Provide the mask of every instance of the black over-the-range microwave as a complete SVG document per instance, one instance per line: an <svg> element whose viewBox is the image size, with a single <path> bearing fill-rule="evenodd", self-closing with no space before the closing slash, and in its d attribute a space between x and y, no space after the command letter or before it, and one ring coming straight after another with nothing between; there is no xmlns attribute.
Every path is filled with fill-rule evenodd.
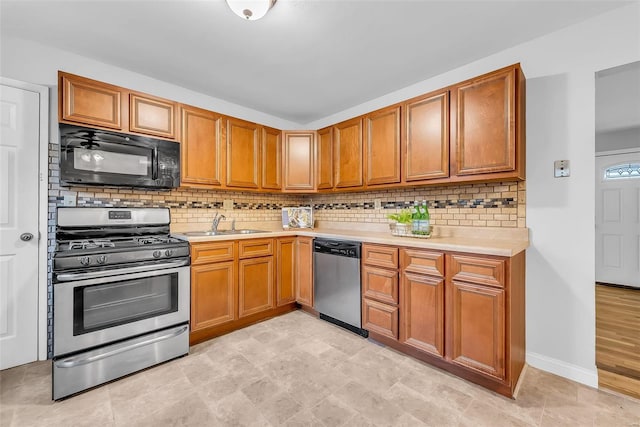
<svg viewBox="0 0 640 427"><path fill-rule="evenodd" d="M180 143L148 137L132 135L65 124L61 123L59 127L60 133L60 177L61 185L124 187L152 189L167 189L179 187L180 182Z"/></svg>

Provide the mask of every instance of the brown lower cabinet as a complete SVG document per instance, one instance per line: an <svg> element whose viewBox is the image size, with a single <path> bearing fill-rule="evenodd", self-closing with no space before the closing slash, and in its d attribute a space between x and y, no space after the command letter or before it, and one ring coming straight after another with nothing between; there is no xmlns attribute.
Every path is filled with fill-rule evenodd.
<svg viewBox="0 0 640 427"><path fill-rule="evenodd" d="M296 301L313 308L312 244L313 239L309 237L282 237L277 239L267 238L246 239L197 243L191 242L191 323L190 344L192 345L257 322L296 309Z"/></svg>
<svg viewBox="0 0 640 427"><path fill-rule="evenodd" d="M520 253L512 257L502 257L397 247L385 245L363 244L363 316L363 328L369 330L371 338L511 398L525 362L524 290L525 252ZM394 300L393 295L399 295L399 300Z"/></svg>

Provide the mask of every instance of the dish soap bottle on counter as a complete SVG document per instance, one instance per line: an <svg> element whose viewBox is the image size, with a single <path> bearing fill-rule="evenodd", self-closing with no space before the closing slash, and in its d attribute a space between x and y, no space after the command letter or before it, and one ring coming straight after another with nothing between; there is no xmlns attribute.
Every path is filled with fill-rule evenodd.
<svg viewBox="0 0 640 427"><path fill-rule="evenodd" d="M426 202L426 200L422 200L422 206L418 205L418 202L415 202L414 207L415 210L412 216L412 234L422 236L429 237L431 233L430 222L430 216Z"/></svg>

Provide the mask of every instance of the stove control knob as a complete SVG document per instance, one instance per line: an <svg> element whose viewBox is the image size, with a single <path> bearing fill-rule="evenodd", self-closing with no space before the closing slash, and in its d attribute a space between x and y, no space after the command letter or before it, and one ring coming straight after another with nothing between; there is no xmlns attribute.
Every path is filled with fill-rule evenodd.
<svg viewBox="0 0 640 427"><path fill-rule="evenodd" d="M153 253L153 257L156 258L160 258L162 256L162 252L159 250L155 250Z"/></svg>
<svg viewBox="0 0 640 427"><path fill-rule="evenodd" d="M85 256L80 258L80 263L85 266L88 266L91 262L91 258L87 256Z"/></svg>
<svg viewBox="0 0 640 427"><path fill-rule="evenodd" d="M98 264L103 264L105 263L107 258L106 255L99 255L96 260Z"/></svg>
<svg viewBox="0 0 640 427"><path fill-rule="evenodd" d="M173 255L173 250L169 249L168 248L165 252L165 254L168 258L169 257Z"/></svg>

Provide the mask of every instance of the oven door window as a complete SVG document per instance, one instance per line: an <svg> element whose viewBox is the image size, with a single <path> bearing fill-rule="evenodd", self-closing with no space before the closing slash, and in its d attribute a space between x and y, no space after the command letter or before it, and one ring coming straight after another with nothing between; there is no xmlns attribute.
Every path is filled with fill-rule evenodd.
<svg viewBox="0 0 640 427"><path fill-rule="evenodd" d="M111 283L78 287L74 289L74 336L161 315L178 311L178 272L165 275L121 281Z"/></svg>

